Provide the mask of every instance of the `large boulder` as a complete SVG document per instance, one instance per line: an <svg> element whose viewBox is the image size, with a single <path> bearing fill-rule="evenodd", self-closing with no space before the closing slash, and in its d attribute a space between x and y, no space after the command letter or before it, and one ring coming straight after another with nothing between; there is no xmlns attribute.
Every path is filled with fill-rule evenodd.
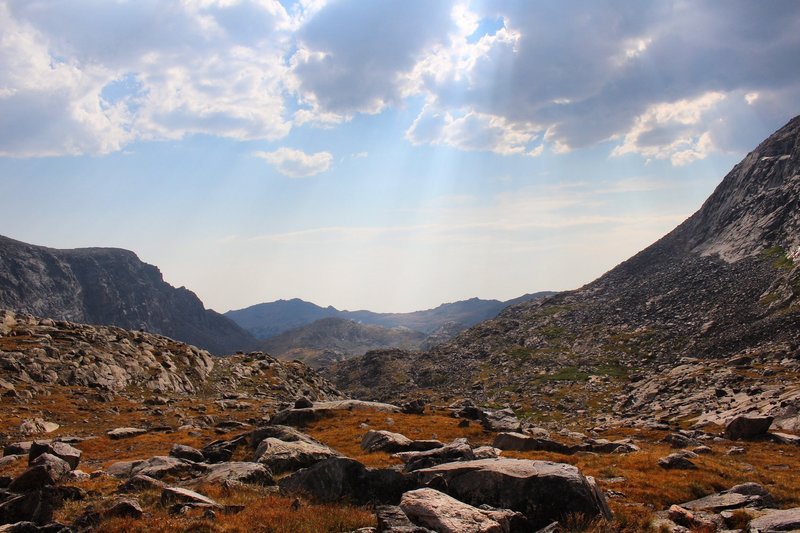
<svg viewBox="0 0 800 533"><path fill-rule="evenodd" d="M247 440L248 435L243 435L232 439L215 441L204 447L201 451L207 463L218 463L230 461L237 448L241 445L245 444Z"/></svg>
<svg viewBox="0 0 800 533"><path fill-rule="evenodd" d="M345 500L358 504L375 503L398 504L403 493L414 488L412 480L397 471L389 469L371 469L350 458L336 457L321 461L308 468L303 469L282 479L278 483L283 492L294 494L302 494L322 502L337 502Z"/></svg>
<svg viewBox="0 0 800 533"><path fill-rule="evenodd" d="M523 425L511 409L504 409L495 411L484 411L481 418L481 424L486 431L501 432L517 432L522 431Z"/></svg>
<svg viewBox="0 0 800 533"><path fill-rule="evenodd" d="M320 444L319 442L308 435L290 426L280 425L271 425L258 428L250 432L248 436L248 444L253 449L257 449L264 439L271 438L277 439L286 442L291 442L302 441L316 444Z"/></svg>
<svg viewBox="0 0 800 533"><path fill-rule="evenodd" d="M405 464L405 471L410 472L424 468L428 468L435 465L457 461L470 461L476 458L473 450L466 439L460 438L442 447L426 451L418 452L401 452L394 455L401 459Z"/></svg>
<svg viewBox="0 0 800 533"><path fill-rule="evenodd" d="M52 455L46 453L39 456L32 462L30 467L12 481L8 488L11 492L27 492L41 489L46 486L51 486L56 484L67 476L71 470L69 464L64 460Z"/></svg>
<svg viewBox="0 0 800 533"><path fill-rule="evenodd" d="M684 503L680 507L693 511L700 511L704 510L716 512L717 513L724 510L737 509L744 507L769 507L775 505L774 499L771 495L762 485L755 483L744 483L746 484L737 485L728 490Z"/></svg>
<svg viewBox="0 0 800 533"><path fill-rule="evenodd" d="M261 464L249 462L227 462L214 465L209 467L208 472L201 480L211 483L236 482L246 484L267 486L276 485L269 469Z"/></svg>
<svg viewBox="0 0 800 533"><path fill-rule="evenodd" d="M0 524L12 524L20 522L30 522L40 526L51 522L55 511L63 505L64 499L62 495L58 490L48 487L41 490L32 491L22 495L10 497L0 504ZM32 529L31 531L38 531L38 529Z"/></svg>
<svg viewBox="0 0 800 533"><path fill-rule="evenodd" d="M24 420L19 427L19 432L25 435L28 435L42 433L49 433L57 430L60 426L55 423L46 421L41 418L35 418L33 419Z"/></svg>
<svg viewBox="0 0 800 533"><path fill-rule="evenodd" d="M196 462L201 462L205 461L205 457L201 451L190 446L178 444L173 444L169 452L169 456L185 460Z"/></svg>
<svg viewBox="0 0 800 533"><path fill-rule="evenodd" d="M581 514L587 521L599 517L611 518L611 514L605 498L592 478L586 478L575 466L545 461L498 458L442 464L416 472L419 484L426 484L439 475L446 484L448 494L466 503L473 505L487 504L497 508L509 509L523 513L531 523L532 528L543 527L566 516Z"/></svg>
<svg viewBox="0 0 800 533"><path fill-rule="evenodd" d="M569 455L575 453L575 448L563 444L547 438L538 438L515 432L504 432L497 435L494 440L493 447L506 451L545 451L559 453Z"/></svg>
<svg viewBox="0 0 800 533"><path fill-rule="evenodd" d="M143 475L158 479L170 478L183 480L193 478L206 473L208 466L168 456L154 456L133 466L130 471L130 475Z"/></svg>
<svg viewBox="0 0 800 533"><path fill-rule="evenodd" d="M46 453L57 457L67 462L72 470L76 469L80 461L82 452L68 444L62 442L34 441L29 450L29 465L38 457Z"/></svg>
<svg viewBox="0 0 800 533"><path fill-rule="evenodd" d="M755 519L750 522L747 529L748 533L768 533L800 530L800 507L795 508L773 511Z"/></svg>
<svg viewBox="0 0 800 533"><path fill-rule="evenodd" d="M305 468L325 459L339 456L338 452L320 443L302 441L300 440L289 442L270 437L263 440L256 451L256 460L267 467L276 474Z"/></svg>
<svg viewBox="0 0 800 533"><path fill-rule="evenodd" d="M512 521L521 521L517 512L506 510L485 510L474 507L433 489L424 488L405 493L402 497L400 507L405 514L413 523L430 528L439 533L506 533L511 531Z"/></svg>
<svg viewBox="0 0 800 533"><path fill-rule="evenodd" d="M413 524L399 506L385 505L380 505L375 508L378 533L433 533L429 529Z"/></svg>
<svg viewBox="0 0 800 533"><path fill-rule="evenodd" d="M143 434L147 433L149 431L141 428L125 427L120 427L109 431L106 433L109 438L113 440L118 440L130 438Z"/></svg>
<svg viewBox="0 0 800 533"><path fill-rule="evenodd" d="M724 437L731 440L751 439L766 436L770 426L774 420L774 417L768 416L737 416L728 423L724 431Z"/></svg>

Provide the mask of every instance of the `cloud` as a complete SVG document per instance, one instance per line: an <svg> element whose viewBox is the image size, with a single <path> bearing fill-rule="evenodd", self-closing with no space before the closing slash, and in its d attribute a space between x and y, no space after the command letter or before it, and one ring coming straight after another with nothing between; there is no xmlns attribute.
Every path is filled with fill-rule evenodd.
<svg viewBox="0 0 800 533"><path fill-rule="evenodd" d="M414 145L424 144L445 145L468 151L487 151L505 155L539 155L544 147L540 144L534 147L530 146L538 136L538 129L528 124L509 124L507 120L501 117L471 112L455 117L450 112L438 111L433 106L426 106L406 133L406 138Z"/></svg>
<svg viewBox="0 0 800 533"><path fill-rule="evenodd" d="M253 155L265 160L279 172L292 178L300 178L312 176L326 171L330 168L333 158L332 154L325 152L319 152L311 154L307 154L302 151L284 147L271 152L263 151L255 152Z"/></svg>
<svg viewBox="0 0 800 533"><path fill-rule="evenodd" d="M135 140L178 139L191 134L200 133L243 140L283 138L292 127L285 115L286 66L283 56L288 45L289 17L279 3L273 0L178 2L167 3L150 0L131 2L8 0L0 3L0 22L5 29L0 51L0 131L6 132L3 155L24 156L98 154L116 151Z"/></svg>

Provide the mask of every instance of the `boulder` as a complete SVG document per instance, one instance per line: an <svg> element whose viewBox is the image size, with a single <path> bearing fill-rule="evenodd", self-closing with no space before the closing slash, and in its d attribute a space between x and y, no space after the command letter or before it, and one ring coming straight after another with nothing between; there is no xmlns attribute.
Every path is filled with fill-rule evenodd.
<svg viewBox="0 0 800 533"><path fill-rule="evenodd" d="M475 456L472 449L466 439L456 439L443 447L421 452L401 452L394 455L400 459L405 463L405 471L409 472L445 463L449 463L455 461L465 461L474 460Z"/></svg>
<svg viewBox="0 0 800 533"><path fill-rule="evenodd" d="M466 503L473 505L489 504L493 507L521 512L530 522L530 528L539 528L572 514L582 514L587 521L599 517L611 518L611 514L602 492L592 478L586 478L575 466L545 461L498 458L442 464L415 472L418 482L423 485L436 476L442 476L447 485L448 494Z"/></svg>
<svg viewBox="0 0 800 533"><path fill-rule="evenodd" d="M64 500L61 494L51 488L46 488L10 498L0 504L0 523L14 524L20 522L32 522L38 527L52 522L54 512L63 505ZM32 531L40 531L36 529Z"/></svg>
<svg viewBox="0 0 800 533"><path fill-rule="evenodd" d="M698 511L705 510L717 513L724 510L735 509L746 507L769 507L775 505L774 499L764 487L756 483L744 483L746 484L737 485L728 490L715 494L681 504L681 507L694 511Z"/></svg>
<svg viewBox="0 0 800 533"><path fill-rule="evenodd" d="M166 507L177 504L196 506L201 506L222 509L221 505L212 499L197 492L185 488L177 487L167 487L162 490L160 501L162 506Z"/></svg>
<svg viewBox="0 0 800 533"><path fill-rule="evenodd" d="M375 508L378 527L376 532L383 533L431 533L429 529L413 524L399 506L381 505Z"/></svg>
<svg viewBox="0 0 800 533"><path fill-rule="evenodd" d="M140 460L135 460L131 461L123 461L115 462L105 469L107 474L114 477L123 478L131 476L133 468L134 468L145 461Z"/></svg>
<svg viewBox="0 0 800 533"><path fill-rule="evenodd" d="M114 502L108 509L103 512L103 517L106 518L118 517L140 519L143 515L143 511L138 501L128 498L123 498Z"/></svg>
<svg viewBox="0 0 800 533"><path fill-rule="evenodd" d="M404 493L401 499L400 507L405 514L413 523L430 528L439 533L505 533L511 530L511 523L519 514L512 511L504 510L487 511L469 505L436 490L425 488Z"/></svg>
<svg viewBox="0 0 800 533"><path fill-rule="evenodd" d="M494 440L493 447L507 451L546 451L570 455L576 452L574 448L549 439L532 437L524 434L513 432L504 432L497 435Z"/></svg>
<svg viewBox="0 0 800 533"><path fill-rule="evenodd" d="M384 451L391 453L404 451L408 451L412 441L403 435L398 433L391 432L383 430L369 430L362 438L360 445L362 449L368 452Z"/></svg>
<svg viewBox="0 0 800 533"><path fill-rule="evenodd" d="M201 451L189 446L174 443L169 452L169 456L195 462L202 462L206 459Z"/></svg>
<svg viewBox="0 0 800 533"><path fill-rule="evenodd" d="M403 493L414 488L412 481L401 473L390 469L371 469L350 458L335 457L318 462L312 466L298 471L282 479L278 483L283 492L294 494L303 494L322 502L338 502L345 500L358 504L375 503L398 504Z"/></svg>
<svg viewBox="0 0 800 533"><path fill-rule="evenodd" d="M786 531L794 531L800 529L800 507L773 511L751 521L746 529L750 533L768 533Z"/></svg>
<svg viewBox="0 0 800 533"><path fill-rule="evenodd" d="M416 414L420 415L424 413L424 410L426 405L425 400L418 399L407 402L400 405L401 411L406 414Z"/></svg>
<svg viewBox="0 0 800 533"><path fill-rule="evenodd" d="M4 456L17 455L28 455L30 451L32 445L32 441L24 441L22 442L17 442L8 444L4 446L3 453ZM44 440L39 442L45 442Z"/></svg>
<svg viewBox="0 0 800 533"><path fill-rule="evenodd" d="M27 492L41 489L46 486L51 486L56 484L69 474L71 468L67 462L55 456L46 453L37 457L31 464L32 465L10 483L9 490L13 492Z"/></svg>
<svg viewBox="0 0 800 533"><path fill-rule="evenodd" d="M227 462L208 467L208 472L201 480L211 483L236 482L246 484L267 486L276 485L269 469L261 464L249 462Z"/></svg>
<svg viewBox="0 0 800 533"><path fill-rule="evenodd" d="M311 408L314 406L312 401L305 397L299 397L294 403L294 408L296 409Z"/></svg>
<svg viewBox="0 0 800 533"><path fill-rule="evenodd" d="M271 437L263 440L256 451L256 460L267 467L276 474L305 468L327 458L340 456L337 451L316 442L297 441L287 442Z"/></svg>
<svg viewBox="0 0 800 533"><path fill-rule="evenodd" d="M232 457L237 448L245 443L247 439L247 435L243 435L232 439L215 441L206 446L201 451L207 463L219 463L229 461Z"/></svg>
<svg viewBox="0 0 800 533"><path fill-rule="evenodd" d="M688 458L684 454L674 453L659 459L658 462L659 466L665 469L697 469L697 466Z"/></svg>
<svg viewBox="0 0 800 533"><path fill-rule="evenodd" d="M19 432L25 435L44 433L49 433L57 430L60 426L55 423L46 421L41 418L35 418L33 419L28 419L23 421L19 427Z"/></svg>
<svg viewBox="0 0 800 533"><path fill-rule="evenodd" d="M161 490L167 487L165 483L157 479L144 475L139 474L133 476L118 487L117 492L124 493L139 492L147 490Z"/></svg>
<svg viewBox="0 0 800 533"><path fill-rule="evenodd" d="M148 432L148 430L139 428L125 427L120 427L109 431L106 433L109 438L113 440L117 440L131 438Z"/></svg>
<svg viewBox="0 0 800 533"><path fill-rule="evenodd" d="M523 425L511 409L504 409L495 411L484 411L481 420L481 424L486 431L499 432L517 432L522 431Z"/></svg>
<svg viewBox="0 0 800 533"><path fill-rule="evenodd" d="M82 452L68 444L62 442L34 441L31 446L29 452L29 465L38 457L46 453L57 457L67 462L72 470L76 469L79 463Z"/></svg>
<svg viewBox="0 0 800 533"><path fill-rule="evenodd" d="M738 416L731 420L726 426L724 432L724 437L730 440L745 440L765 436L775 418L770 416L765 417L759 416Z"/></svg>
<svg viewBox="0 0 800 533"><path fill-rule="evenodd" d="M143 475L158 479L166 478L183 479L193 478L206 473L208 466L168 456L154 456L133 466L129 475Z"/></svg>
<svg viewBox="0 0 800 533"><path fill-rule="evenodd" d="M248 444L253 449L257 449L263 440L268 438L272 438L287 442L294 442L299 441L320 444L319 442L308 435L292 427L283 425L272 425L261 427L254 430L248 435Z"/></svg>

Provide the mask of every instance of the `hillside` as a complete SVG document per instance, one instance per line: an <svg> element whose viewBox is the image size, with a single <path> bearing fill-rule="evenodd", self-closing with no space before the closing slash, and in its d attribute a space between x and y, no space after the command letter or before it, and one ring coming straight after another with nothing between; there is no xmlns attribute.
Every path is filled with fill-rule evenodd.
<svg viewBox="0 0 800 533"><path fill-rule="evenodd" d="M244 309L227 311L224 315L258 338L265 339L313 322L320 319L334 317L391 328L402 327L429 334L446 325L460 324L465 328L495 316L508 305L552 295L553 292L544 291L526 295L504 302L497 300L483 300L478 298L443 304L432 309L405 313L378 313L366 310L351 311L339 310L331 306L323 307L298 299L282 300L254 305Z"/></svg>
<svg viewBox="0 0 800 533"><path fill-rule="evenodd" d="M261 343L261 349L281 359L289 360L297 359L315 368L326 366L336 361L342 361L354 356L361 355L370 350L393 347L411 349L419 348L426 338L424 334L400 327L390 328L367 324L360 324L351 320L331 317L318 320L310 324L284 332Z"/></svg>
<svg viewBox="0 0 800 533"><path fill-rule="evenodd" d="M659 241L586 286L539 301L524 302L460 334L455 340L423 353L376 352L335 366L330 372L338 386L351 394L379 398L401 394L449 397L470 396L480 403L508 404L544 416L588 411L609 413L613 405L630 417L717 420L711 415L751 409L785 419L792 426L800 397L796 379L800 354L800 268L800 208L800 116L765 140L727 175L699 211ZM740 361L736 368L726 363L733 359Z"/></svg>
<svg viewBox="0 0 800 533"><path fill-rule="evenodd" d="M162 334L206 349L219 356L254 347L255 339L231 320L211 310L206 310L198 297L186 288L175 288L165 282L158 268L143 262L131 251L111 248L92 248L61 250L32 245L0 236L0 307L51 318L94 324L114 325L129 329L143 328L147 331Z"/></svg>

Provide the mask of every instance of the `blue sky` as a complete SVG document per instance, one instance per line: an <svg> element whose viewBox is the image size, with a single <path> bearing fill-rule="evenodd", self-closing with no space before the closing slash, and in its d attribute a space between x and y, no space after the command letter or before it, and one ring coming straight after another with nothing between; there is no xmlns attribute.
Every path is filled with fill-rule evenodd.
<svg viewBox="0 0 800 533"><path fill-rule="evenodd" d="M196 0L192 1L0 0L0 182L3 192L0 235L52 247L114 246L133 250L144 260L160 267L168 283L193 289L209 307L222 311L280 298L298 297L339 308L407 311L474 296L508 299L530 291L576 289L663 235L696 210L725 174L756 144L800 111L800 4L793 2L505 2Z"/></svg>

